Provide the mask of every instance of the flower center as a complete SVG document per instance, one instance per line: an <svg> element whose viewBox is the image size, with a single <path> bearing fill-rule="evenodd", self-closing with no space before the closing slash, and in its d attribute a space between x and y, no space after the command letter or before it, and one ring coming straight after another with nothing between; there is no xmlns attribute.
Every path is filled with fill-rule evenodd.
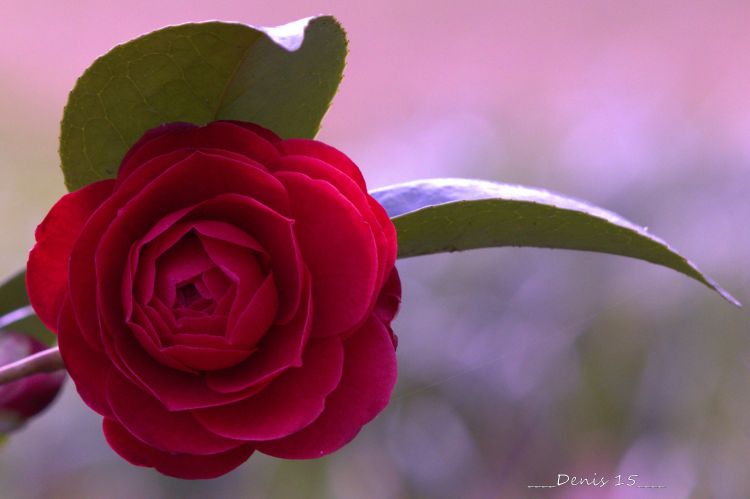
<svg viewBox="0 0 750 499"><path fill-rule="evenodd" d="M130 314L127 319L133 333L147 352L165 365L192 372L223 369L238 364L250 356L274 320L277 304L276 289L264 249L251 236L224 222L202 220L176 224L151 239L133 246L130 261L134 268L125 270L126 277L132 280L132 294L126 289Z"/></svg>
<svg viewBox="0 0 750 499"><path fill-rule="evenodd" d="M191 307L194 303L203 298L202 296L193 282L188 282L177 287L176 295L177 303L182 307Z"/></svg>

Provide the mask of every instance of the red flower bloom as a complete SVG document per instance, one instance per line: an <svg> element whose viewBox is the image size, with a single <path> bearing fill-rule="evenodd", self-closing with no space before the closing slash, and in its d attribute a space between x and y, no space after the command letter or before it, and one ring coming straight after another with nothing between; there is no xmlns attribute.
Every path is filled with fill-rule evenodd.
<svg viewBox="0 0 750 499"><path fill-rule="evenodd" d="M396 379L395 340L389 327L400 302L395 229L381 206L369 196L359 169L343 154L317 140L281 140L270 131L244 122L215 122L203 127L175 123L149 131L125 156L116 179L99 181L61 198L38 228L28 265L27 282L30 299L41 320L58 334L62 358L84 402L104 416L104 433L112 448L133 464L153 467L165 474L185 478L208 478L224 474L245 461L255 451L286 458L314 458L333 452L351 440L387 403Z"/></svg>

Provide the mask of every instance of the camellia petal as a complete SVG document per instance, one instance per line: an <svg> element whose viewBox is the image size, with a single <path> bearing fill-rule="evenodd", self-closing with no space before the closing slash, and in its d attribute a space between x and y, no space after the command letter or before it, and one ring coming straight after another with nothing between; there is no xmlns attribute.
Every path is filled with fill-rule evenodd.
<svg viewBox="0 0 750 499"><path fill-rule="evenodd" d="M58 336L60 353L69 374L75 382L76 388L83 401L95 411L108 418L112 414L106 395L105 386L103 382L112 368L111 362L104 354L93 349L82 337L68 298L63 305L59 322L60 328Z"/></svg>
<svg viewBox="0 0 750 499"><path fill-rule="evenodd" d="M213 122L204 127L183 123L167 125L154 129L150 137L146 137L137 143L126 156L118 173L118 182L124 181L134 170L147 161L163 154L167 154L179 149L226 151L244 156L261 164L272 164L279 156L276 148L272 145L255 130L239 126L231 122Z"/></svg>
<svg viewBox="0 0 750 499"><path fill-rule="evenodd" d="M238 447L245 442L225 438L208 431L194 419L190 413L169 411L156 400L128 381L115 371L110 371L106 385L107 397L113 412L112 419L116 420L131 433L146 444L163 449L169 449L173 452L191 454L214 454Z"/></svg>
<svg viewBox="0 0 750 499"><path fill-rule="evenodd" d="M57 320L68 290L68 263L71 252L81 230L91 215L111 194L114 181L106 180L91 184L79 190L63 196L53 207L35 231L36 244L30 253L27 268L27 285L30 301L40 319L52 332L57 332Z"/></svg>
<svg viewBox="0 0 750 499"><path fill-rule="evenodd" d="M250 388L243 391L225 394L217 392L207 386L204 375L184 372L154 361L152 357L144 351L134 338L123 335L118 335L113 342L111 355L119 356L115 364L122 374L132 382L149 393L171 411L180 411L219 406L245 398L256 390Z"/></svg>
<svg viewBox="0 0 750 499"><path fill-rule="evenodd" d="M221 121L221 123L226 123L241 127L252 132L253 132L267 140L270 143L276 145L282 139L272 131L268 129L253 123L239 121L233 120L227 120L225 121Z"/></svg>
<svg viewBox="0 0 750 499"><path fill-rule="evenodd" d="M231 471L246 461L254 453L254 448L247 444L221 453L205 455L187 454L161 450L148 445L136 438L121 425L115 421L105 418L103 422L103 431L108 443L115 451L132 464L139 466L152 467L164 474L177 478L190 479L206 479L215 478Z"/></svg>
<svg viewBox="0 0 750 499"><path fill-rule="evenodd" d="M368 195L368 200L375 218L375 223L380 226L385 242L381 254L385 257L381 261L381 279L378 284L378 288L384 285L389 276L394 270L394 266L397 259L398 246L397 243L397 234L394 226L384 208L372 197Z"/></svg>
<svg viewBox="0 0 750 499"><path fill-rule="evenodd" d="M312 316L311 289L307 283L302 306L293 320L282 325L273 327L264 338L258 349L253 355L252 359L232 368L207 374L206 381L209 387L220 393L231 393L266 384L291 367L299 367L302 363L302 358L312 326Z"/></svg>
<svg viewBox="0 0 750 499"><path fill-rule="evenodd" d="M324 336L338 334L351 328L363 320L374 302L374 293L378 275L377 248L369 225L353 205L328 183L298 173L280 172L277 176L288 189L295 218L298 222L294 227L302 250L303 257L311 273L315 308L313 335ZM318 217L315 210L321 210L327 213L326 217ZM345 232L340 227L348 227Z"/></svg>
<svg viewBox="0 0 750 499"><path fill-rule="evenodd" d="M359 169L350 158L336 149L328 145L318 141L307 139L287 139L276 145L285 156L304 156L318 159L330 165L334 168L344 173L357 183L363 192L367 192L367 187L364 179Z"/></svg>
<svg viewBox="0 0 750 499"><path fill-rule="evenodd" d="M220 348L205 346L195 346L179 344L165 347L162 352L191 368L200 371L213 371L227 368L238 364L247 358L253 353L254 349L250 347L246 348L236 346Z"/></svg>
<svg viewBox="0 0 750 499"><path fill-rule="evenodd" d="M372 317L363 327L344 342L345 356L344 368L340 384L326 399L325 410L317 420L302 430L284 438L272 441L257 443L257 447L261 452L277 457L300 459L317 458L335 451L353 439L363 426L378 414L387 404L395 384L397 371L395 353L388 331L378 319Z"/></svg>
<svg viewBox="0 0 750 499"><path fill-rule="evenodd" d="M395 317L398 311L401 301L401 283L399 275L394 268L390 273L384 285L376 305L374 313L377 318L384 324L389 324Z"/></svg>
<svg viewBox="0 0 750 499"><path fill-rule="evenodd" d="M262 338L271 326L278 307L278 301L276 289L272 275L269 275L257 290L252 298L244 309L240 311L232 325L228 325L227 338L233 345L243 345L247 347L254 347Z"/></svg>
<svg viewBox="0 0 750 499"><path fill-rule="evenodd" d="M195 374L197 372L191 367L165 352L164 351L161 342L154 332L151 332L148 327L151 324L144 324L145 320L139 323L128 322L129 329L142 347L149 355L161 363L170 367L186 371Z"/></svg>
<svg viewBox="0 0 750 499"><path fill-rule="evenodd" d="M236 403L194 412L196 417L209 430L229 438L252 440L269 440L283 437L298 431L312 422L322 413L326 396L335 389L341 379L344 357L340 339L333 337L308 342L302 366L287 370L256 395Z"/></svg>
<svg viewBox="0 0 750 499"><path fill-rule="evenodd" d="M379 223L370 223L370 228L378 250L379 271L378 286L382 285L385 279L387 270L393 267L396 256L395 231L383 208L358 186L354 180L343 172L334 168L320 159L303 156L284 156L276 165L276 171L288 171L300 173L314 179L328 182L354 205L363 218L369 221L375 220ZM387 223L382 223L382 217L386 217Z"/></svg>
<svg viewBox="0 0 750 499"><path fill-rule="evenodd" d="M121 162L117 178L117 184L122 183L129 174L129 172L138 168L149 159L159 155L159 153L155 154L147 154L143 149L149 150L148 144L163 136L174 136L182 132L192 129L195 125L184 122L175 122L160 125L147 131L128 151ZM177 147L163 152L173 152L181 147ZM137 160L133 157L137 155L141 155Z"/></svg>

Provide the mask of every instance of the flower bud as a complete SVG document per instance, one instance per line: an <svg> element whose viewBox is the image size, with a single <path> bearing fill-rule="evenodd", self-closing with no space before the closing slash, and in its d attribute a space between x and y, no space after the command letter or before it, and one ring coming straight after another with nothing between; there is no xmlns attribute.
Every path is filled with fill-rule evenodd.
<svg viewBox="0 0 750 499"><path fill-rule="evenodd" d="M59 392L65 378L64 371L50 373L41 373L32 375L0 386L0 434L7 433L15 430L24 424L26 420L44 410L54 399ZM11 331L0 331L0 366L6 365L46 349L45 345L39 341L22 333Z"/></svg>

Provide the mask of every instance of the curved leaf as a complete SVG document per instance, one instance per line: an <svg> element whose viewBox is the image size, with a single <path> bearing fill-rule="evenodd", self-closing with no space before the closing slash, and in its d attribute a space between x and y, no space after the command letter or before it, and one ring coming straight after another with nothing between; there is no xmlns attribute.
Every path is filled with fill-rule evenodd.
<svg viewBox="0 0 750 499"><path fill-rule="evenodd" d="M29 300L27 295L25 283L25 271L19 271L8 278L0 284L0 315L4 315L29 304Z"/></svg>
<svg viewBox="0 0 750 499"><path fill-rule="evenodd" d="M202 124L219 119L250 121L271 129L283 137L314 137L341 80L347 49L345 32L332 16L303 19L280 27L268 28L218 22L179 25L158 30L116 47L95 61L83 74L70 94L61 125L60 153L66 184L69 190L74 190L97 180L114 177L124 154L145 131L164 123L181 121Z"/></svg>
<svg viewBox="0 0 750 499"><path fill-rule="evenodd" d="M647 261L676 270L710 287L731 303L739 306L739 302L711 279L700 272L696 266L668 246L665 242L616 214L591 205L542 190L478 180L458 179L427 179L391 186L371 192L391 216L398 232L399 258L486 247L523 246L585 250L626 256Z"/></svg>
<svg viewBox="0 0 750 499"><path fill-rule="evenodd" d="M25 271L21 271L6 279L0 286L0 319L5 319L10 314L29 305L25 282ZM8 323L2 327L25 333L38 339L48 345L53 345L56 341L55 335L46 328L36 315L29 315L23 314L23 318Z"/></svg>

